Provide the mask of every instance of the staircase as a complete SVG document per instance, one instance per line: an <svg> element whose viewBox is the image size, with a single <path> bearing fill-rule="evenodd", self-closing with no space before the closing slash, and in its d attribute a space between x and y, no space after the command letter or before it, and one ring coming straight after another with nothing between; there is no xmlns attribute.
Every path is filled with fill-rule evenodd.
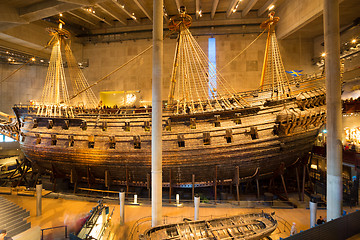
<svg viewBox="0 0 360 240"><path fill-rule="evenodd" d="M26 219L30 216L30 212L20 207L8 200L0 196L0 229L3 229L7 231L7 235L8 237L12 237L25 231L31 228L31 223L28 223Z"/></svg>

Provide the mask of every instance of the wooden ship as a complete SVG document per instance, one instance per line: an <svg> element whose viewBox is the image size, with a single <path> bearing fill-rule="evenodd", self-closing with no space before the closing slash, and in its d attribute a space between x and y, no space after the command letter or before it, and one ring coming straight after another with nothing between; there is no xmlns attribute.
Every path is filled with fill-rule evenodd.
<svg viewBox="0 0 360 240"><path fill-rule="evenodd" d="M177 45L172 72L169 99L163 110L163 185L169 187L189 187L214 186L221 184L238 184L239 180L272 173L281 167L288 167L310 151L319 129L325 122L325 91L324 76L320 74L309 77L288 78L285 72L275 33L275 24L280 20L271 13L268 20L260 26L268 33L260 88L252 91L242 92L234 90L211 63L190 32L191 17L183 12L170 20L170 30L178 32ZM49 171L54 175L69 177L73 183L86 180L90 185L96 182L107 185L116 184L130 186L149 186L151 167L151 108L128 108L110 109L99 107L95 96L77 64L67 41L69 34L61 25L58 29L50 29L52 36L50 43L53 47L42 97L38 103L28 106L16 104L13 108L16 115L16 121L1 125L2 133L17 138L25 155L31 161L33 168ZM66 55L67 65L76 94L69 98L62 59L63 51Z"/></svg>
<svg viewBox="0 0 360 240"><path fill-rule="evenodd" d="M232 239L255 240L265 239L268 236L277 228L277 222L271 214L263 213L256 213L240 215L229 217L217 218L209 220L189 221L178 223L158 226L148 229L140 239L143 240L164 240L171 239L175 240L179 239L200 239L204 240L221 239Z"/></svg>

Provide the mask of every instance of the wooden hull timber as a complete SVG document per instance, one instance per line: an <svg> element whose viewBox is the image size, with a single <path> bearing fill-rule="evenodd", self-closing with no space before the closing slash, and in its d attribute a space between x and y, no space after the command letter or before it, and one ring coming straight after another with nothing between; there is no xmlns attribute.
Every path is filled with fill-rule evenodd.
<svg viewBox="0 0 360 240"><path fill-rule="evenodd" d="M292 92L299 94L295 98L279 101L266 101L269 97L269 91L265 90L240 93L253 107L248 108L223 110L225 111L175 115L165 112L163 116L163 181L165 186L171 182L173 187L191 187L194 175L196 186L213 186L215 174L218 181L223 183L251 176L259 169L259 176L269 174L276 170L282 162L287 166L292 165L297 159L310 151L319 129L325 122L324 78L321 76L317 78L298 79L292 83ZM114 183L130 186L147 186L147 176L151 170L151 109L113 110L96 109L90 110L74 109L74 117L39 117L35 106L15 106L14 110L20 125L19 141L22 151L35 164L45 169L51 170L55 168L60 172L69 176L75 173L80 177L86 178L90 171L98 181L105 181L105 176L110 177ZM234 173L238 166L239 174Z"/></svg>
<svg viewBox="0 0 360 240"><path fill-rule="evenodd" d="M177 240L184 239L201 239L205 240L209 239L232 239L255 240L263 239L271 234L277 227L277 222L273 217L273 216L266 213L255 213L253 214L247 214L221 218L217 218L209 220L192 221L188 221L180 223L159 226L151 228L145 232L143 237L139 239L145 240L152 239L152 240L169 239Z"/></svg>

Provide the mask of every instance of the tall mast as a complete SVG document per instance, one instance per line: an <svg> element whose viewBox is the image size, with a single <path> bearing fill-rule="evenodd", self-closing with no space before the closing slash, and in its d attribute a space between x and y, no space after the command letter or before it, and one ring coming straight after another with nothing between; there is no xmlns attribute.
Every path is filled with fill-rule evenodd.
<svg viewBox="0 0 360 240"><path fill-rule="evenodd" d="M278 100L292 96L288 80L286 75L281 56L275 32L275 26L280 18L278 17L274 17L275 12L271 12L269 15L269 19L263 22L260 27L268 30L268 34L267 38L263 65L261 78L260 89L263 90L264 86L267 85L271 86L272 92L271 99Z"/></svg>
<svg viewBox="0 0 360 240"><path fill-rule="evenodd" d="M192 20L191 16L185 14L185 7L181 7L179 14L169 20L169 30L179 32L175 54L174 62L171 79L171 85L169 95L169 104L176 114L183 114L210 111L218 111L244 107L248 105L246 101L241 97L235 94L236 92L210 61L207 55L202 49L189 30Z"/></svg>

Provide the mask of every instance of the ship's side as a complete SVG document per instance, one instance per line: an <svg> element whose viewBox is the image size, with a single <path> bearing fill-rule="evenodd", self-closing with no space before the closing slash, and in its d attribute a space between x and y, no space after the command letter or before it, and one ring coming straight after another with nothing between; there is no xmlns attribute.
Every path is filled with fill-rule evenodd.
<svg viewBox="0 0 360 240"><path fill-rule="evenodd" d="M237 166L240 178L251 176L258 170L260 174L267 174L277 170L282 162L287 167L311 150L319 128L325 121L324 95L321 87L323 79L307 79L295 87L293 91L301 91L297 98L291 98L281 101L265 101L269 92L261 91L254 97L249 94L248 101L252 101L252 107L248 108L193 114L163 114L163 178L165 182L181 185L191 182L194 174L196 182L205 184L216 179L220 180L235 179ZM106 110L94 110L90 112L75 111L74 118L54 117L40 117L36 115L36 109L21 107L14 107L21 123L20 144L24 153L32 162L40 167L68 175L74 174L88 178L90 173L96 178L104 179L106 174L116 181L145 184L151 169L151 114L144 109L111 113ZM305 91L309 87L318 87L317 91Z"/></svg>

